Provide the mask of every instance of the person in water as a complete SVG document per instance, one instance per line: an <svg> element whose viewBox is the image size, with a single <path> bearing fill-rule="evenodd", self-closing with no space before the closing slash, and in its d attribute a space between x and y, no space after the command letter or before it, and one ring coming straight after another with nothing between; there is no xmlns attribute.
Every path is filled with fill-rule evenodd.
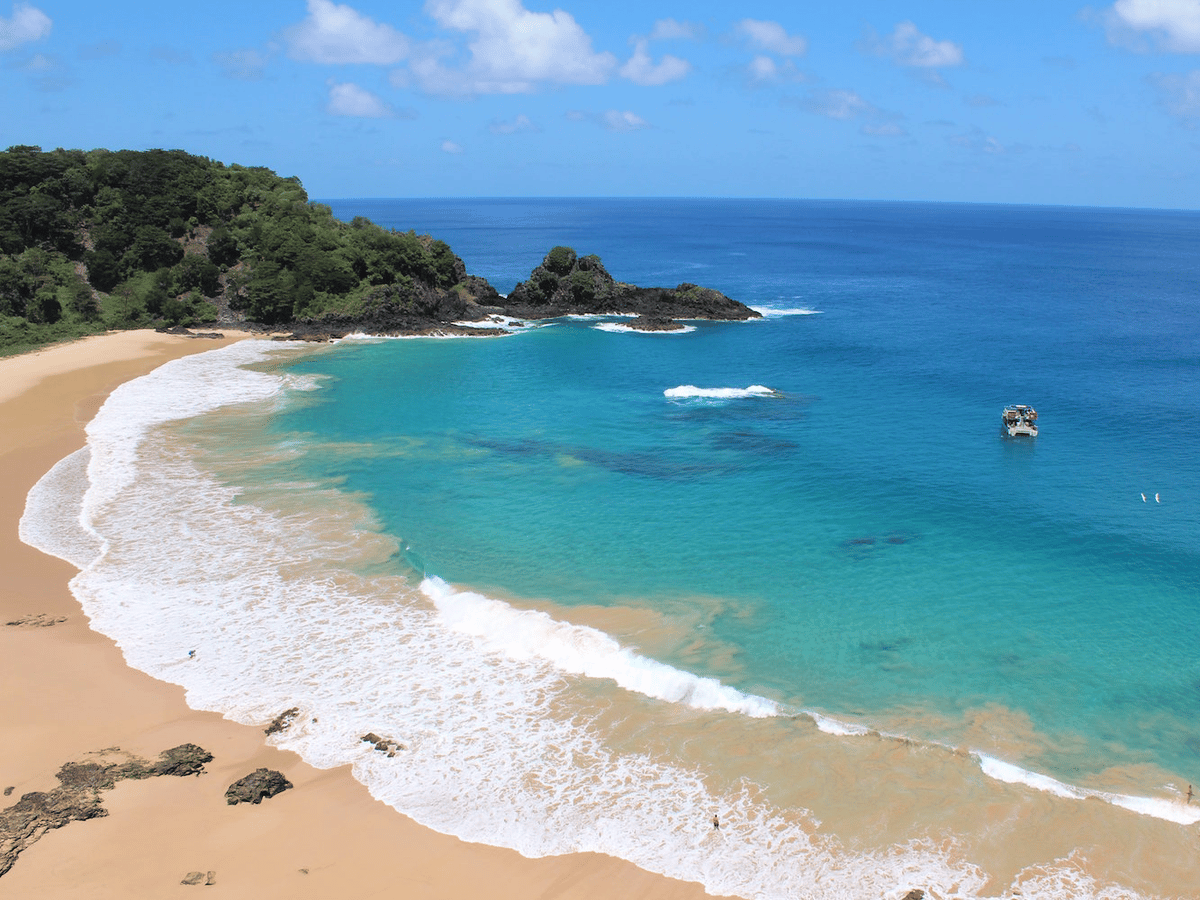
<svg viewBox="0 0 1200 900"><path fill-rule="evenodd" d="M1186 796L1186 802L1190 805L1193 795L1193 789L1191 784L1189 784Z"/></svg>
<svg viewBox="0 0 1200 900"><path fill-rule="evenodd" d="M714 814L712 818L712 824L715 829L720 829L720 824L718 814ZM1189 789L1189 803L1190 801L1190 791Z"/></svg>

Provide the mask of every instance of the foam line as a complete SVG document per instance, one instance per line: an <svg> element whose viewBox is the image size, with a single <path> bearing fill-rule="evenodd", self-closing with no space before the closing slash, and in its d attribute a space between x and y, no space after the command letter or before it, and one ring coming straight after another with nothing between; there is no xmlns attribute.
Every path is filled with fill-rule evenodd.
<svg viewBox="0 0 1200 900"><path fill-rule="evenodd" d="M976 751L975 756L985 774L999 781L1012 784L1020 784L1067 799L1083 800L1093 798L1136 813L1186 825L1200 822L1200 807L1188 805L1180 801L1162 798L1138 797L1079 787L1067 784L1048 776L1026 770Z"/></svg>
<svg viewBox="0 0 1200 900"><path fill-rule="evenodd" d="M763 397L775 397L780 396L778 392L771 388L760 385L751 385L745 388L722 387L718 388L702 388L688 384L664 390L664 396L671 399L720 399L724 400Z"/></svg>
<svg viewBox="0 0 1200 900"><path fill-rule="evenodd" d="M750 308L758 312L765 318L772 318L803 315L820 315L823 311L807 308L777 308L765 306L751 306Z"/></svg>
<svg viewBox="0 0 1200 900"><path fill-rule="evenodd" d="M61 460L46 473L28 493L24 511L19 523L19 537L23 542L48 554L64 560L83 570L99 556L103 546L94 533L81 522L83 498L88 486L87 471L91 455L87 446Z"/></svg>
<svg viewBox="0 0 1200 900"><path fill-rule="evenodd" d="M648 330L636 328L622 323L602 322L591 327L596 330L612 333L628 333L654 335L677 335L689 333L696 331L696 327L692 325L685 325L681 327L669 330Z"/></svg>
<svg viewBox="0 0 1200 900"><path fill-rule="evenodd" d="M501 652L516 660L539 658L567 673L610 679L626 689L651 697L700 709L720 709L759 718L780 715L780 706L769 699L743 693L712 678L702 677L637 654L597 629L557 621L543 611L519 610L506 603L474 592L458 591L437 577L425 577L420 590L434 602L449 628L476 638L488 649Z"/></svg>

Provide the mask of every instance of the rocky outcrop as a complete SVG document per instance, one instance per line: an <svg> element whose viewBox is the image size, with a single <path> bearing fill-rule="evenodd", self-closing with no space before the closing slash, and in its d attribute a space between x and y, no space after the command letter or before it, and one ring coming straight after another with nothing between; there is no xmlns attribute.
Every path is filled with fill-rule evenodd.
<svg viewBox="0 0 1200 900"><path fill-rule="evenodd" d="M264 730L265 735L270 735L285 731L300 714L300 709L297 707L292 707L276 716L268 726Z"/></svg>
<svg viewBox="0 0 1200 900"><path fill-rule="evenodd" d="M550 318L559 316L613 313L632 313L654 319L691 319L742 320L761 317L759 313L717 291L685 282L674 288L643 288L616 281L607 271L597 255L578 257L573 249L560 246L552 249L527 280L517 285L503 302L505 314L522 318Z"/></svg>
<svg viewBox="0 0 1200 900"><path fill-rule="evenodd" d="M244 802L259 804L265 798L270 798L294 786L279 772L265 768L257 769L249 775L230 785L225 794L227 804L234 805Z"/></svg>
<svg viewBox="0 0 1200 900"><path fill-rule="evenodd" d="M49 614L34 614L24 616L12 621L5 623L8 627L23 627L28 628L39 627L52 627L67 621L67 616L53 616Z"/></svg>
<svg viewBox="0 0 1200 900"><path fill-rule="evenodd" d="M199 871L194 871L189 873L179 882L184 885L199 885L201 884L210 886L216 884L216 873L212 871L203 872Z"/></svg>
<svg viewBox="0 0 1200 900"><path fill-rule="evenodd" d="M662 316L653 316L641 315L627 323L628 327L637 331L654 332L669 332L685 330L686 326L674 319Z"/></svg>
<svg viewBox="0 0 1200 900"><path fill-rule="evenodd" d="M372 732L360 737L361 742L371 744L376 751L386 754L389 758L394 757L399 752L407 749L405 745L394 740L382 737Z"/></svg>
<svg viewBox="0 0 1200 900"><path fill-rule="evenodd" d="M91 754L92 759L63 764L56 776L60 784L53 791L25 793L16 803L0 812L0 877L11 868L20 854L50 830L60 828L72 822L101 817L108 815L101 802L101 793L112 788L118 781L128 778L140 779L164 775L198 775L212 758L211 754L194 744L185 744L163 752L156 761L151 762L113 748Z"/></svg>

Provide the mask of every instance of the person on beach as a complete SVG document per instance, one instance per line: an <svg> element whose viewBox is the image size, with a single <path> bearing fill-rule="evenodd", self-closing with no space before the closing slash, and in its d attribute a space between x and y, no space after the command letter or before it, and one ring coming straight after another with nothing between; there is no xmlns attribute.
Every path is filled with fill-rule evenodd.
<svg viewBox="0 0 1200 900"><path fill-rule="evenodd" d="M711 821L714 829L720 829L720 824L718 814L714 814ZM1189 790L1189 803L1190 801L1190 788Z"/></svg>
<svg viewBox="0 0 1200 900"><path fill-rule="evenodd" d="M1189 784L1186 796L1186 804L1190 805L1193 795L1193 789L1191 784Z"/></svg>

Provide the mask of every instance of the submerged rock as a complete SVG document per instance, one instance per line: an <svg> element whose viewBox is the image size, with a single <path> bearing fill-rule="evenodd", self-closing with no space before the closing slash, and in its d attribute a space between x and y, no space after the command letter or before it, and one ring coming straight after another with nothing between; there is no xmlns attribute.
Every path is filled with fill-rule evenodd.
<svg viewBox="0 0 1200 900"><path fill-rule="evenodd" d="M262 767L231 785L225 793L227 804L234 805L244 802L259 804L263 799L272 797L294 786L280 772Z"/></svg>

